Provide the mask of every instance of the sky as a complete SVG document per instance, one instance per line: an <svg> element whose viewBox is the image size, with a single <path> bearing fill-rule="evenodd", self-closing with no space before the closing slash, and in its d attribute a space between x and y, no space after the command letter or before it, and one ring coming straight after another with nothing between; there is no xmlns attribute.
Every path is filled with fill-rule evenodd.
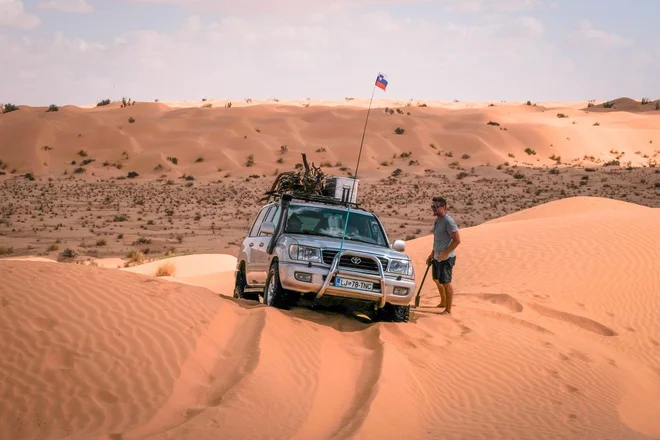
<svg viewBox="0 0 660 440"><path fill-rule="evenodd" d="M347 97L370 98L377 74L386 74L389 84L386 92L375 88L375 97L401 100L518 101L586 100L660 98L660 39L655 22L660 15L660 0L152 0L0 0L0 102L21 105L89 105L104 99L119 100L125 96L137 101L221 99L343 99Z"/></svg>

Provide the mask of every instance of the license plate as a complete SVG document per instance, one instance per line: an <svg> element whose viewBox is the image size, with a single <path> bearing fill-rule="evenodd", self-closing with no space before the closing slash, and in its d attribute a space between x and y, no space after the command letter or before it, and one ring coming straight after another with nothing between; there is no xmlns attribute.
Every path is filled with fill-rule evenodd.
<svg viewBox="0 0 660 440"><path fill-rule="evenodd" d="M364 281L351 279L341 278L337 277L335 280L335 287L341 287L353 289L362 290L373 291L373 283Z"/></svg>

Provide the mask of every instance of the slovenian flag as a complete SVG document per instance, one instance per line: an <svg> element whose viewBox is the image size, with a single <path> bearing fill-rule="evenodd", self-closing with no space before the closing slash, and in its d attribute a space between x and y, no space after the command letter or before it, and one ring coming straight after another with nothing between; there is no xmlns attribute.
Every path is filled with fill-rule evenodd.
<svg viewBox="0 0 660 440"><path fill-rule="evenodd" d="M384 74L379 73L376 80L375 85L385 91L387 87L388 83Z"/></svg>

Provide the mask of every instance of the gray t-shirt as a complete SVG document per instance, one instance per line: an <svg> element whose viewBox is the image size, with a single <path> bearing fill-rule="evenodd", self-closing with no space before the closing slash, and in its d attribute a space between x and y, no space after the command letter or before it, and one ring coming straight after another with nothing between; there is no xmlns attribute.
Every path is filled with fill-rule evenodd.
<svg viewBox="0 0 660 440"><path fill-rule="evenodd" d="M433 244L434 258L437 259L441 253L449 247L452 242L451 234L458 231L458 226L452 217L446 214L445 216L436 220L433 229L434 239ZM454 249L448 256L447 258L453 257L456 255Z"/></svg>

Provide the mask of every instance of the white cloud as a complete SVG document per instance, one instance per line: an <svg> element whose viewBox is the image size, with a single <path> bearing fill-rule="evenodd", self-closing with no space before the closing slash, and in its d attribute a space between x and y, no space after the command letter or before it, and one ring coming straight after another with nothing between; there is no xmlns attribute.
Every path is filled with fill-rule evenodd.
<svg viewBox="0 0 660 440"><path fill-rule="evenodd" d="M3 100L20 104L90 104L105 98L118 99L126 95L136 100L222 98L232 99L261 98L303 99L307 97L337 99L347 96L369 96L376 73L388 73L390 85L383 97L431 99L489 100L510 99L582 99L599 97L598 92L616 90L616 66L605 69L602 81L594 84L592 67L584 69L585 60L568 47L544 43L545 25L538 18L509 16L478 20L476 24L448 23L433 18L409 19L378 10L365 13L327 15L317 11L309 14L314 18L270 14L237 16L223 15L210 22L208 14L191 15L173 32L163 32L149 29L133 30L102 42L71 37L75 32L60 33L41 39L0 36L0 52L7 61L0 64L0 94ZM624 56L619 64L651 78L659 63Z"/></svg>
<svg viewBox="0 0 660 440"><path fill-rule="evenodd" d="M546 8L555 8L556 4L550 2L538 0L434 0L445 4L445 9L447 12L470 13L495 12L518 12Z"/></svg>
<svg viewBox="0 0 660 440"><path fill-rule="evenodd" d="M526 11L534 9L540 6L541 1L537 0L491 0L491 7L495 10L505 12L509 12Z"/></svg>
<svg viewBox="0 0 660 440"><path fill-rule="evenodd" d="M356 8L364 6L376 6L435 3L439 0L239 0L122 0L129 2L159 4L177 4L194 11L210 11L223 14L268 14L295 15L315 13L321 13L326 14L347 12Z"/></svg>
<svg viewBox="0 0 660 440"><path fill-rule="evenodd" d="M535 18L531 17L521 17L516 20L516 24L522 32L523 39L525 36L532 39L537 39L541 37L544 33L545 27L541 21Z"/></svg>
<svg viewBox="0 0 660 440"><path fill-rule="evenodd" d="M71 13L88 13L94 11L94 8L85 0L44 0L39 3L39 7L43 9L48 9Z"/></svg>
<svg viewBox="0 0 660 440"><path fill-rule="evenodd" d="M496 66L499 73L507 72L507 66L499 66L498 56L523 61L526 53L533 51L533 40L543 28L535 19L516 19L496 25L471 27L453 26L442 27L432 22L402 18L381 11L361 14L340 15L310 23L301 23L268 17L226 17L216 22L206 23L198 16L191 16L174 32L168 34L151 30L137 30L118 35L107 45L56 34L54 38L28 42L17 39L0 40L0 52L11 54L6 68L0 70L11 86L0 84L0 94L17 102L74 102L82 104L108 97L130 96L137 100L168 99L193 99L203 97L274 97L339 97L364 94L379 71L387 73L391 81L390 93L423 95L428 88L424 83L436 85L435 72L442 71L443 79L470 89L464 75L473 75L475 65ZM48 79L40 82L26 81L31 72L48 72ZM76 78L88 86L75 87L65 78ZM458 91L454 86L441 87L453 97Z"/></svg>
<svg viewBox="0 0 660 440"><path fill-rule="evenodd" d="M592 43L605 48L616 48L632 46L635 42L631 39L623 37L613 32L608 32L600 29L594 28L591 22L585 19L581 21L579 29L574 34L574 36L577 40L588 43Z"/></svg>
<svg viewBox="0 0 660 440"><path fill-rule="evenodd" d="M0 0L0 28L8 28L28 30L36 27L40 25L41 21L36 15L26 12L22 1L18 0Z"/></svg>

